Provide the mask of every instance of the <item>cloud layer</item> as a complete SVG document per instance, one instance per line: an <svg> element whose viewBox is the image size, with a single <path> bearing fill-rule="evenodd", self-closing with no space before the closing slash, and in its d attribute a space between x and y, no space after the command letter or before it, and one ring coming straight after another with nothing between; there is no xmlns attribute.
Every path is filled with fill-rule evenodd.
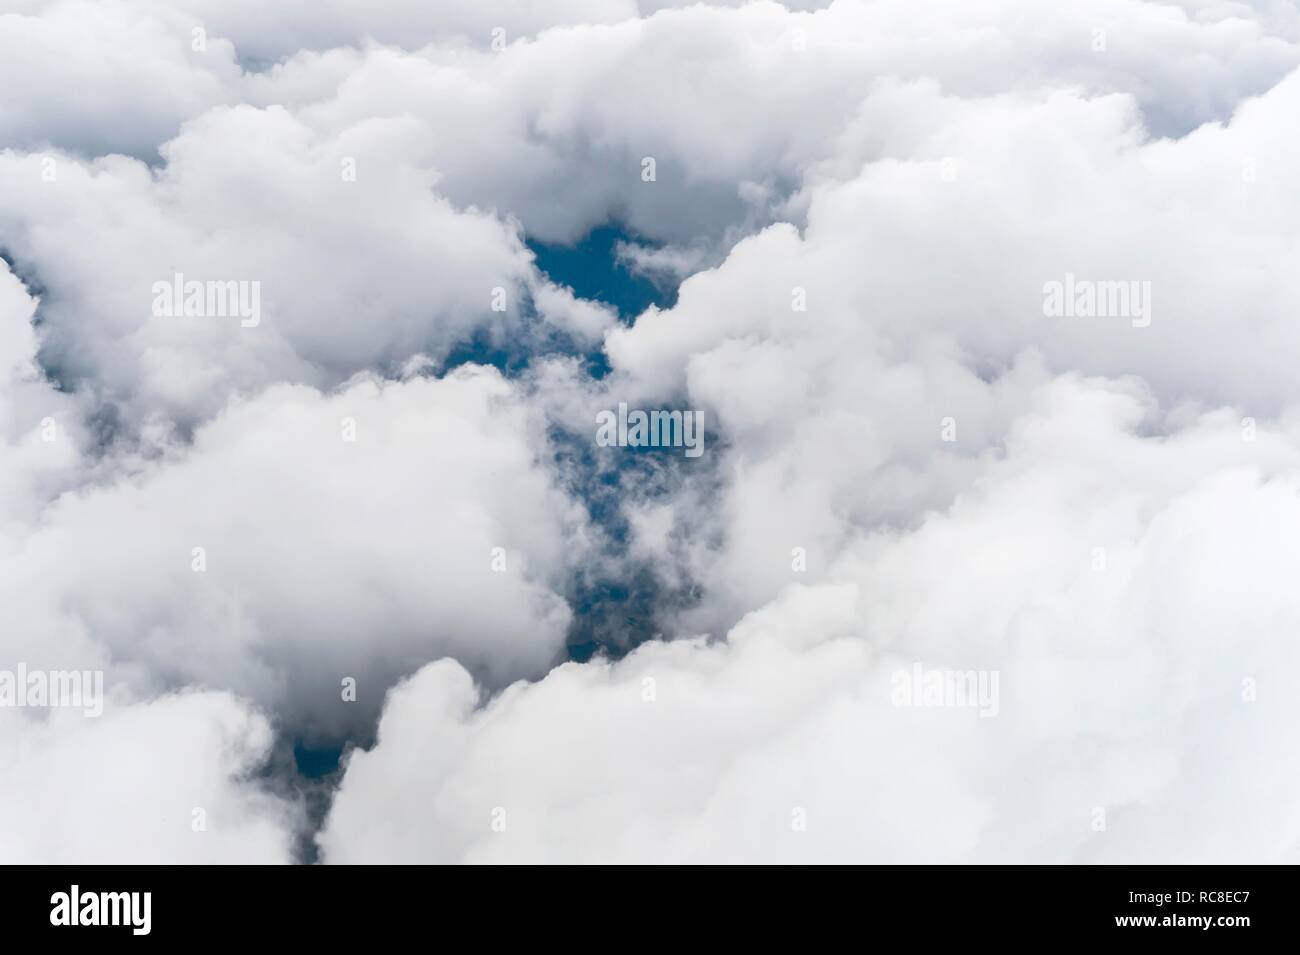
<svg viewBox="0 0 1300 955"><path fill-rule="evenodd" d="M0 19L0 84L16 91L0 128L0 665L105 671L110 697L98 721L59 710L1 709L0 842L14 861L295 861L307 836L326 862L718 861L1297 862L1300 774L1284 754L1300 713L1284 676L1296 666L1300 390L1282 357L1295 352L1300 21L1288 4L888 0L811 3L331 3L311 17L251 3L23 0ZM529 242L570 242L612 222L622 262L671 286L663 307L622 316L540 271ZM595 413L620 404L701 411L707 451L699 460L592 446ZM258 284L259 316L157 314L154 284L187 280ZM900 705L898 686L917 671L997 674L994 707ZM288 755L294 743L349 744L318 832ZM621 659L570 660L565 641L592 628L656 634ZM1052 283L1132 292L1119 314L1051 314ZM600 591L649 593L620 623L598 615Z"/></svg>

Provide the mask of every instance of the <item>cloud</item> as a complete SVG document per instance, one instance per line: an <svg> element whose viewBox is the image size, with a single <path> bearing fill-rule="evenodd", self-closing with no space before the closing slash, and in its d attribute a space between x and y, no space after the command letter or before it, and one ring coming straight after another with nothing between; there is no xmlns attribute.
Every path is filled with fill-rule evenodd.
<svg viewBox="0 0 1300 955"><path fill-rule="evenodd" d="M514 687L479 710L472 682L453 664L432 665L391 694L374 749L355 752L320 840L327 861L1233 861L1294 858L1299 819L1261 792L1294 792L1297 778L1267 755L1297 715L1287 695L1257 696L1261 673L1285 672L1295 662L1286 638L1298 610L1277 575L1297 513L1293 388L1260 342L1285 340L1295 290L1286 269L1290 143L1271 135L1299 89L1293 75L1219 125L1177 140L1152 139L1133 97L1057 91L969 98L944 94L935 83L878 82L793 202L807 227L777 224L737 244L719 267L686 279L674 308L649 312L605 338L613 372L589 403L620 399L706 408L714 467L664 501L625 487L635 546L659 559L665 580L692 579L700 602L679 614L676 632L727 636L644 645L620 663L560 667L539 683ZM1153 322L1054 321L1043 314L1044 284L1065 275L1148 279L1158 291ZM999 715L894 707L893 675L916 666L1000 673ZM1280 423L1254 441L1255 413ZM590 415L586 405L568 410L576 431ZM795 549L807 552L806 575L791 566Z"/></svg>
<svg viewBox="0 0 1300 955"><path fill-rule="evenodd" d="M86 655L113 663L109 682L126 681L143 694L191 684L232 690L272 709L295 732L314 737L363 732L391 682L429 660L451 654L492 684L542 674L560 653L571 613L561 591L591 544L585 512L547 474L545 434L513 389L492 370L468 369L446 378L383 383L366 377L329 396L303 386L281 386L232 406L192 441L109 481L65 494L45 510L39 524L3 562L5 655L36 666L85 668ZM355 702L345 700L343 680L355 680Z"/></svg>
<svg viewBox="0 0 1300 955"><path fill-rule="evenodd" d="M652 239L682 243L774 217L773 203L794 187L809 168L841 153L837 141L872 88L883 79L930 80L952 96L984 97L1012 91L1070 88L1091 95L1128 91L1156 132L1183 134L1201 123L1225 119L1245 97L1264 92L1300 62L1300 49L1246 18L1200 24L1172 8L1117 0L1085 11L1027 0L1009 5L931 4L933 31L917 34L918 5L909 2L837 3L825 10L800 14L766 2L734 8L697 6L637 20L552 30L503 50L431 47L415 53L371 48L346 70L336 58L301 57L260 81L258 95L269 99L291 89L306 121L330 130L372 114L378 102L386 112L419 117L435 129L456 128L462 135L440 138L433 151L441 190L455 202L512 210L531 234L548 241L571 240L612 217ZM646 158L656 160L654 183L643 180ZM1093 51L1094 30L1108 31L1103 50ZM858 163L882 157L884 141Z"/></svg>
<svg viewBox="0 0 1300 955"><path fill-rule="evenodd" d="M433 174L413 159L427 147L429 130L402 119L374 119L323 142L283 109L240 107L206 113L163 149L168 165L158 173L120 156L85 162L59 155L49 167L36 155L0 154L0 242L42 285L43 359L62 381L116 405L133 427L154 413L191 425L212 416L234 392L253 392L281 380L330 387L365 369L393 371L417 353L439 358L478 335L523 339L522 317L534 293L545 298L548 323L583 340L598 336L612 319L572 302L539 278L515 229L489 214L456 208L430 190ZM258 284L259 315L156 315L157 285L182 282Z"/></svg>
<svg viewBox="0 0 1300 955"><path fill-rule="evenodd" d="M272 794L256 777L269 757L273 736L267 718L227 693L174 694L147 702L109 704L99 719L85 719L80 713L51 709L48 720L28 720L17 710L0 710L0 753L7 769L0 783L0 830L7 864L284 864L293 860L293 842L302 823L302 809L292 800Z"/></svg>
<svg viewBox="0 0 1300 955"><path fill-rule="evenodd" d="M38 339L31 321L38 306L4 262L0 262L0 448L0 528L8 532L0 536L0 542L38 516L43 506L72 481L82 463L80 448L85 439L82 429L82 410L75 399L56 390L43 374L37 362Z"/></svg>
<svg viewBox="0 0 1300 955"><path fill-rule="evenodd" d="M1300 23L1284 4L1186 0L1178 4L841 0L828 4L336 3L314 11L239 2L20 0L0 31L0 80L16 91L0 125L0 662L105 671L116 705L98 722L0 717L0 748L18 770L0 788L0 806L20 806L19 859L287 861L305 826L284 753L290 740L353 744L319 844L329 861L1296 861L1296 774L1279 759L1298 715L1280 676L1293 668L1300 395L1281 356L1295 353L1296 138L1285 132L1300 103ZM619 259L677 294L628 321L539 274L528 241L568 242L611 222L623 233ZM706 454L695 462L590 447L596 411L618 404L703 411ZM896 705L896 677L916 668L998 675L996 711ZM257 290L258 314L158 315L156 285L176 277ZM1054 315L1048 289L1080 283L1134 296L1116 315L1093 314L1098 298ZM619 661L562 662L573 633L618 646L626 632L656 636ZM71 788L83 762L109 795L92 806ZM590 595L600 577L629 599L612 613ZM209 807L215 838L191 839L190 812ZM509 351L508 372L471 361Z"/></svg>
<svg viewBox="0 0 1300 955"><path fill-rule="evenodd" d="M184 120L236 97L240 74L232 44L217 37L201 51L193 50L192 19L164 4L77 0L22 0L0 15L0 82L7 90L5 113L0 118L0 146L39 149L50 143L60 148L97 153L115 152L151 156L161 142L171 138Z"/></svg>
<svg viewBox="0 0 1300 955"><path fill-rule="evenodd" d="M1272 356L1296 347L1292 306L1300 292L1288 268L1289 174L1293 144L1268 132L1294 109L1300 78L1294 74L1264 96L1244 104L1228 126L1210 126L1178 141L1148 139L1127 97L1085 99L1062 92L971 101L948 98L929 85L883 83L861 108L861 130L896 129L894 157L818 172L803 190L807 227L777 224L735 245L722 265L685 280L672 309L650 312L605 337L612 371L599 401L670 402L706 410L713 468L687 482L680 496L661 573L677 580L684 564L703 594L682 627L719 633L777 594L794 545L821 555L809 572L825 567L858 535L882 524L908 528L967 489L982 455L997 453L1039 383L1076 370L1115 378L1137 373L1171 414L1164 427L1175 430L1200 411L1226 405L1259 422L1285 415L1295 404L1295 384ZM1044 286L1067 278L1149 283L1150 315L1060 317L1044 315ZM663 505L628 488L627 513ZM932 117L929 127L904 134L918 114ZM949 419L953 441L941 440Z"/></svg>
<svg viewBox="0 0 1300 955"><path fill-rule="evenodd" d="M1170 440L1137 434L1152 406L1129 386L1073 379L1044 384L1012 433L1006 458L986 460L970 491L912 531L864 533L814 585L791 581L773 601L747 615L720 644L691 640L646 644L621 662L560 666L539 683L513 687L482 709L465 671L449 662L430 665L391 693L373 750L354 752L320 842L330 862L844 862L1161 862L1295 861L1300 832L1294 766L1275 758L1298 714L1284 677L1296 663L1293 633L1300 609L1284 579L1300 520L1295 434L1269 436L1250 451L1227 416L1207 417ZM917 666L999 673L1000 694L993 719L972 708L895 706L895 674Z"/></svg>
<svg viewBox="0 0 1300 955"><path fill-rule="evenodd" d="M1199 122L1225 118L1244 97L1266 90L1299 61L1295 43L1269 34L1252 18L1190 20L1176 10L1114 0L1086 17L1036 3L1022 3L1001 29L1023 29L1027 17L1046 38L1032 44L990 44L987 24L958 7L936 38L917 39L910 5L845 3L807 14L774 5L669 10L648 18L550 30L501 51L446 44L408 50L374 45L304 53L267 72L223 76L224 93L178 108L176 137L143 136L164 162L150 169L117 157L85 161L57 152L15 153L0 160L0 244L44 286L45 361L64 384L94 390L131 422L153 411L191 426L217 412L229 394L287 380L329 388L361 370L390 371L418 352L441 358L481 336L528 340L533 305L560 296L535 271L518 232L547 241L572 239L611 218L670 247L640 256L642 262L717 262L735 241L776 219L835 216L831 203L844 204L862 225L878 198L870 189L924 187L930 164L961 161L961 176L942 199L925 189L909 227L928 244L949 199L970 196L966 214L1003 230L998 211L1008 202L1031 205L1020 184L1041 151L1067 152L1076 123L1096 131L1083 142L1123 141L1143 126L1186 132ZM257 329L235 329L232 322L182 322L149 314L153 285L179 273L201 281L260 282L266 316ZM1290 158L1260 124L1216 147L1213 126L1197 132L1220 175L1238 180L1248 161L1260 170L1254 199L1267 203L1269 171ZM1094 202L1116 173L1132 180L1151 171L1086 154L1052 157L1055 162L1095 161L1094 177L1071 188ZM572 304L546 320L587 346L610 326L610 319ZM134 41L174 48L185 39L180 20L143 20ZM28 27L71 41L58 3ZM1126 158L1158 166L1181 151L1156 143ZM1160 171L1175 193L1201 172L1175 165ZM1105 50L1091 49L1091 23L1113 23ZM16 145L43 138L74 146L51 130L14 134ZM1149 252L1168 241L1161 230L1137 238ZM1010 261L1006 246L987 242L980 253ZM1147 222L1166 226L1169 209L1154 207ZM915 121L920 115L944 119L941 133ZM103 11L131 24L129 4ZM646 158L656 160L655 182L643 181ZM1026 99L1041 101L1040 116L1021 108ZM130 112L124 104L107 104L104 116ZM845 188L810 190L831 178ZM1138 55L1154 43L1166 56ZM1099 95L1129 90L1136 100Z"/></svg>

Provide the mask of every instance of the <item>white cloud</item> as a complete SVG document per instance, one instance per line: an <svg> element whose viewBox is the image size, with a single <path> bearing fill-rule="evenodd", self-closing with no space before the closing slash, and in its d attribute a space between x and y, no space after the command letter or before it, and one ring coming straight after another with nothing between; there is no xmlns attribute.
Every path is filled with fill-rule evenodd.
<svg viewBox="0 0 1300 955"><path fill-rule="evenodd" d="M62 496L3 565L0 606L6 656L40 666L85 668L87 654L115 662L109 678L129 681L142 692L192 684L232 689L273 709L297 733L326 736L363 731L391 681L432 659L451 654L493 684L543 673L560 652L571 613L559 591L590 545L585 514L547 476L542 425L495 371L467 369L447 378L381 383L364 378L329 396L305 387L280 386L232 407L196 434L193 444L138 465L138 472ZM356 703L343 701L343 679L356 679Z"/></svg>
<svg viewBox="0 0 1300 955"><path fill-rule="evenodd" d="M967 495L911 532L865 534L812 586L792 581L774 601L740 621L725 644L647 643L619 664L565 665L536 685L514 687L480 711L468 676L451 662L431 665L391 694L374 750L354 753L321 840L327 861L606 862L900 861L1087 862L1295 861L1300 839L1295 767L1278 758L1298 715L1285 675L1295 667L1300 605L1284 578L1297 558L1300 476L1294 434L1266 436L1250 451L1227 416L1209 417L1170 441L1137 435L1144 404L1129 388L1063 380L1042 387L1013 431L1006 460L988 460ZM975 709L895 707L892 676L914 666L1000 672L999 712L985 719ZM1105 570L1094 570L1092 547L1106 548ZM1093 831L1096 809L1104 810L1105 831Z"/></svg>
<svg viewBox="0 0 1300 955"><path fill-rule="evenodd" d="M202 52L193 50L192 20L167 4L145 4L114 0L10 0L0 18L0 84L6 91L6 109L0 116L0 145L38 149L49 143L66 149L151 155L160 143L172 137L182 121L235 97L240 75L231 43L215 36Z"/></svg>
<svg viewBox="0 0 1300 955"><path fill-rule="evenodd" d="M0 710L0 755L7 769L0 781L0 839L6 864L272 864L292 862L294 837L302 822L302 809L292 800L275 795L255 779L269 758L273 737L267 718L225 693L185 693L145 702L108 704L100 718L84 718L79 711L51 710L47 720L28 720L20 710Z"/></svg>
<svg viewBox="0 0 1300 955"><path fill-rule="evenodd" d="M353 753L320 843L328 861L1296 861L1296 775L1280 760L1298 715L1279 676L1293 667L1300 396L1283 356L1296 353L1295 231L1300 24L1281 4L901 0L676 7L679 3L332 3L310 14L264 2L20 0L0 31L0 83L15 91L0 123L0 252L0 371L0 661L105 670L123 705L94 724L8 720L0 737L18 772L0 786L0 806L20 805L23 860L287 859L299 810L253 785L276 738L366 737L390 686L376 745ZM619 253L642 274L685 279L674 305L631 323L541 278L523 239L567 240L613 220L632 234ZM628 574L642 560L660 577L664 635L617 663L553 666L575 614L564 594L593 573ZM697 464L617 471L619 448L586 461L563 442L589 440L595 410L619 402L703 410L707 453ZM999 715L891 706L891 674L916 664L1000 673ZM261 321L152 315L154 282L185 278L260 283ZM1065 279L1150 282L1150 322L1045 316L1044 284ZM67 792L83 752L98 779L139 739L167 754L192 740L182 766L147 760L94 807ZM610 557L577 496L594 483L628 518L627 555ZM447 356L497 345L529 356L515 380L475 365L432 378ZM174 828L200 797L217 806L221 838L195 842ZM608 357L610 375L589 379L566 340ZM343 678L357 678L358 703L341 700Z"/></svg>
<svg viewBox="0 0 1300 955"><path fill-rule="evenodd" d="M156 174L135 161L113 156L88 163L57 156L54 181L43 181L39 155L0 155L0 243L44 284L45 358L61 377L122 405L129 420L156 412L193 424L220 409L232 392L249 392L281 380L331 386L366 368L391 370L419 352L439 358L477 333L517 337L529 290L546 293L513 226L486 214L456 208L430 190L435 176L415 159L428 146L429 130L403 118L369 120L323 141L282 109L237 108L206 113L163 149L168 164ZM155 282L171 283L179 272L186 281L260 283L260 317L248 328L241 317L175 317L154 315ZM551 293L547 318L582 337L600 334L602 321ZM356 159L356 182L344 178L344 162Z"/></svg>
<svg viewBox="0 0 1300 955"><path fill-rule="evenodd" d="M892 158L820 171L806 187L807 228L778 224L736 245L721 266L686 280L674 307L612 330L605 343L615 373L602 384L609 400L704 407L716 468L683 491L675 531L705 597L684 628L722 631L776 594L792 546L813 548L823 569L858 533L883 524L908 527L968 487L978 455L997 452L1037 382L1074 370L1111 376L1138 374L1180 423L1197 410L1230 403L1243 416L1265 421L1295 407L1295 381L1274 356L1296 350L1294 304L1300 297L1290 256L1295 143L1273 133L1296 106L1300 75L1245 105L1227 127L1209 126L1180 141L1147 140L1126 98L1052 94L974 101L950 99L928 86L883 84L860 110L860 130L895 129ZM1151 282L1151 324L1134 328L1135 318L1045 317L1043 286L1068 274L1090 279ZM701 501L700 485L721 480L723 495ZM958 156L955 180L945 180L942 156ZM940 440L946 418L953 418L954 442ZM928 129L913 128L916 115L932 116ZM1254 179L1243 178L1243 157L1250 157ZM853 156L850 134L840 155Z"/></svg>
<svg viewBox="0 0 1300 955"><path fill-rule="evenodd" d="M70 481L81 462L79 448L83 440L78 404L68 395L59 393L42 374L36 360L38 341L32 322L37 305L5 263L0 262L0 449L0 530L18 533L21 526L38 516L42 507ZM0 552L7 535L0 533Z"/></svg>

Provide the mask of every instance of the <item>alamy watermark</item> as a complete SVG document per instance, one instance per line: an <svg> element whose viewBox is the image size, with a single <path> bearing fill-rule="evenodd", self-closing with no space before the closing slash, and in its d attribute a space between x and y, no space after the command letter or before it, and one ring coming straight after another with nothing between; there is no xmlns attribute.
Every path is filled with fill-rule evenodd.
<svg viewBox="0 0 1300 955"><path fill-rule="evenodd" d="M103 671L28 670L26 664L20 662L15 670L0 669L0 707L33 708L60 707L81 708L86 717L99 717L103 711Z"/></svg>
<svg viewBox="0 0 1300 955"><path fill-rule="evenodd" d="M943 669L928 669L916 662L910 669L901 669L894 672L891 678L891 703L897 707L927 707L978 708L980 717L993 717L999 714L999 670L960 671Z"/></svg>
<svg viewBox="0 0 1300 955"><path fill-rule="evenodd" d="M626 403L619 403L617 412L602 409L596 416L596 444L602 447L615 446L641 448L685 448L685 456L689 458L699 457L703 452L703 412L675 410L629 411Z"/></svg>
<svg viewBox="0 0 1300 955"><path fill-rule="evenodd" d="M170 281L163 279L152 284L153 295L152 312L155 317L239 317L241 327L252 328L260 324L260 280L186 280L183 273L177 272Z"/></svg>
<svg viewBox="0 0 1300 955"><path fill-rule="evenodd" d="M1147 280L1099 281L1078 278L1072 273L1067 273L1063 282L1059 280L1048 281L1043 287L1043 314L1048 317L1068 317L1129 318L1134 328L1148 327L1151 322L1152 313L1151 282Z"/></svg>
<svg viewBox="0 0 1300 955"><path fill-rule="evenodd" d="M151 930L151 891L113 892L82 892L78 884L72 884L69 892L56 892L51 897L50 924L54 926L126 926L132 928L132 934L139 936L149 935Z"/></svg>

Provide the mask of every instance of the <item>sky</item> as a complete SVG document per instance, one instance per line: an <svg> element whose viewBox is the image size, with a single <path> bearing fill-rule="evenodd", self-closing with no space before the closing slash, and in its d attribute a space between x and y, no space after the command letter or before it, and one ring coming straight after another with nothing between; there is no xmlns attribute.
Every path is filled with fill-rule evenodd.
<svg viewBox="0 0 1300 955"><path fill-rule="evenodd" d="M238 0L0 0L0 765L0 861L23 863L1271 863L1300 861L1299 669L1300 387L1287 356L1300 353L1300 9L1290 0L865 0L681 3L670 0L340 0L311 8ZM35 699L17 674L102 676L102 712ZM627 413L669 412L700 427L701 445L637 446ZM602 415L624 418L607 442Z"/></svg>

